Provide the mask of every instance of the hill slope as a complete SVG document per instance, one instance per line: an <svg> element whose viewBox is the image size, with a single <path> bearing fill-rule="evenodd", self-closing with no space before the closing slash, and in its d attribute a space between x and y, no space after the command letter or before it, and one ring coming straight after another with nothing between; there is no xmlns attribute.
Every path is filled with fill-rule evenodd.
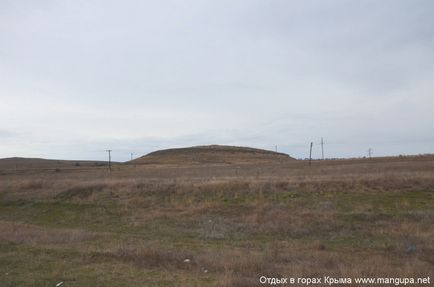
<svg viewBox="0 0 434 287"><path fill-rule="evenodd" d="M46 159L38 158L30 158L12 157L10 158L4 158L0 159L0 170L12 170L16 169L20 170L27 169L44 169L65 168L88 167L103 166L108 164L105 162L99 161L67 160Z"/></svg>
<svg viewBox="0 0 434 287"><path fill-rule="evenodd" d="M244 147L227 146L217 145L211 145L207 146L201 146L169 149L153 152L134 160L128 163L139 164L183 164L206 163L224 163L228 164L235 163L270 162L271 161L294 160L286 154L259 149Z"/></svg>

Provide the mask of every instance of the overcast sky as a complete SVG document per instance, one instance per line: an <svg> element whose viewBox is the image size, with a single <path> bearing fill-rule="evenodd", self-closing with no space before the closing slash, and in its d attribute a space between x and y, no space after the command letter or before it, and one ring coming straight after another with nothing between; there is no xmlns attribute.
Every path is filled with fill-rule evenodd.
<svg viewBox="0 0 434 287"><path fill-rule="evenodd" d="M300 159L308 155L310 141L314 142L314 157L321 157L320 140L324 136L326 157L366 156L368 148L373 148L374 155L434 153L434 0L349 1L232 0L124 1L36 1L0 0L0 157L18 156L75 159L106 159L105 149L113 149L113 160L126 161L132 152L137 156L162 148L209 144L242 145L282 151Z"/></svg>

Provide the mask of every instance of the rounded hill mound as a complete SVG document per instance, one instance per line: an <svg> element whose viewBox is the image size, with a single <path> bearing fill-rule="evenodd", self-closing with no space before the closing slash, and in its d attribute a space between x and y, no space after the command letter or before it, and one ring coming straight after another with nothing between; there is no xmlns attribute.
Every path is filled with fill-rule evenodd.
<svg viewBox="0 0 434 287"><path fill-rule="evenodd" d="M138 164L170 164L219 163L227 164L240 163L269 162L287 160L294 160L288 154L281 153L260 149L245 147L214 145L207 146L197 146L193 147L169 149L156 151L131 161L131 163Z"/></svg>

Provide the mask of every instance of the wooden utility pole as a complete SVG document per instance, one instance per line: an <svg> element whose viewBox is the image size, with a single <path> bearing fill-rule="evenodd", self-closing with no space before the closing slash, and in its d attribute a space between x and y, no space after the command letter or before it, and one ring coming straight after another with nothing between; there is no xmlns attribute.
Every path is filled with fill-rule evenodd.
<svg viewBox="0 0 434 287"><path fill-rule="evenodd" d="M311 164L312 156L312 152L313 142L310 143L310 147L309 162L309 167Z"/></svg>
<svg viewBox="0 0 434 287"><path fill-rule="evenodd" d="M323 139L321 136L321 141L322 155L322 160L324 160L324 144Z"/></svg>
<svg viewBox="0 0 434 287"><path fill-rule="evenodd" d="M109 159L108 163L109 165L109 170L111 173L111 151L113 150L106 150L107 153L108 151Z"/></svg>

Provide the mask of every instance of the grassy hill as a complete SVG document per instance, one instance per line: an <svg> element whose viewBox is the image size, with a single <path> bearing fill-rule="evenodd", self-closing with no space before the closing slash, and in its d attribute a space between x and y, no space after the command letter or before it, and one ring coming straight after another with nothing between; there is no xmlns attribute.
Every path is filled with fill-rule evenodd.
<svg viewBox="0 0 434 287"><path fill-rule="evenodd" d="M94 161L72 160L59 160L53 159L31 158L12 157L10 158L6 158L0 159L0 171L6 172L7 171L20 171L24 170L45 169L58 169L73 168L94 167L103 166L107 165L107 162L101 161Z"/></svg>
<svg viewBox="0 0 434 287"><path fill-rule="evenodd" d="M264 163L252 160L251 164L118 164L110 173L106 167L66 168L59 173L45 168L18 173L0 173L0 286L46 287L63 282L62 287L100 286L129 287L156 286L245 287L266 285L259 282L260 276L306 278L329 276L337 278L355 277L424 278L434 275L434 156L313 161L309 167L308 161L296 160L283 156L284 160L272 160ZM145 157L170 158L202 149L197 148L155 152ZM250 149L234 150L237 155ZM227 147L223 155L229 157Z"/></svg>
<svg viewBox="0 0 434 287"><path fill-rule="evenodd" d="M183 164L206 163L222 163L226 164L239 163L271 162L291 160L294 159L286 154L265 150L246 147L241 147L217 145L210 145L206 146L199 146L183 148L178 148L156 151L129 162L136 164Z"/></svg>
<svg viewBox="0 0 434 287"><path fill-rule="evenodd" d="M335 277L433 277L434 251L434 157L402 157L393 159L335 160L314 161L311 166L304 160L288 160L257 164L194 164L186 165L120 164L109 173L106 168L71 168L56 172L38 168L37 172L0 174L0 286L54 286L60 282L66 287L97 286L135 287L144 286L198 286L202 287L265 286L259 282L259 276L300 277L330 276ZM158 155L173 155L173 151L160 151Z"/></svg>

